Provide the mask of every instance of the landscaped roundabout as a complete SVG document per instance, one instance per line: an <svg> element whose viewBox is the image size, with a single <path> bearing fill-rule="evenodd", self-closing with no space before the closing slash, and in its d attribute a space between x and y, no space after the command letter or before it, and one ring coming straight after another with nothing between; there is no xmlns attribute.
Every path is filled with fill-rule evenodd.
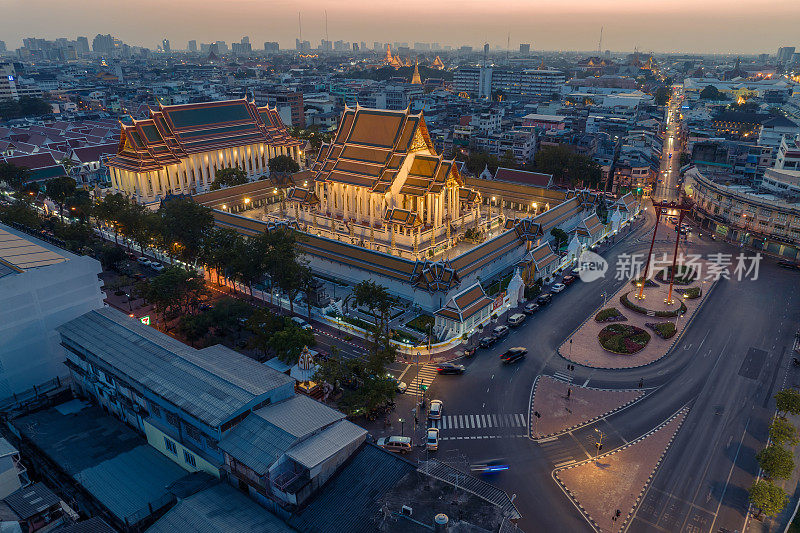
<svg viewBox="0 0 800 533"><path fill-rule="evenodd" d="M645 330L633 325L616 323L606 326L598 333L598 339L602 347L606 350L616 354L625 355L631 355L636 353L643 349L650 342L651 335Z"/></svg>

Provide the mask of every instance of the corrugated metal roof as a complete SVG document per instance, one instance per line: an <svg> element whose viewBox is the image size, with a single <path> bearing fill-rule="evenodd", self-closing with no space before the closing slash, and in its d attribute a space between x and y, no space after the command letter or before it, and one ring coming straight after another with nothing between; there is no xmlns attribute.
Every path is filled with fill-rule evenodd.
<svg viewBox="0 0 800 533"><path fill-rule="evenodd" d="M303 395L296 395L288 399L262 408L253 413L298 439L302 438L345 417L343 413Z"/></svg>
<svg viewBox="0 0 800 533"><path fill-rule="evenodd" d="M342 420L292 447L287 453L289 457L307 468L311 469L344 447L360 439L364 438L367 432L362 428L346 420Z"/></svg>
<svg viewBox="0 0 800 533"><path fill-rule="evenodd" d="M406 475L415 470L414 465L379 448L372 444L366 444L358 451L340 472L327 482L310 504L288 521L290 525L300 531L310 533L373 532L379 529L375 519L380 509L379 500Z"/></svg>
<svg viewBox="0 0 800 533"><path fill-rule="evenodd" d="M295 437L271 424L255 414L251 414L238 424L222 438L219 444L219 448L238 461L246 465L260 475L264 475L272 464L288 450L296 440Z"/></svg>
<svg viewBox="0 0 800 533"><path fill-rule="evenodd" d="M53 493L47 486L42 483L37 483L28 487L19 489L8 496L3 500L21 519L26 520L55 506L59 505L60 498Z"/></svg>
<svg viewBox="0 0 800 533"><path fill-rule="evenodd" d="M189 533L245 532L262 533L288 533L296 531L267 510L226 484L221 483L197 493L181 501L151 527L147 529L147 533L174 533L178 531Z"/></svg>
<svg viewBox="0 0 800 533"><path fill-rule="evenodd" d="M81 347L110 367L180 408L213 427L217 426L241 412L243 407L259 396L292 382L291 378L225 347L216 346L201 350L194 349L111 308L104 308L87 313L57 328L62 337Z"/></svg>

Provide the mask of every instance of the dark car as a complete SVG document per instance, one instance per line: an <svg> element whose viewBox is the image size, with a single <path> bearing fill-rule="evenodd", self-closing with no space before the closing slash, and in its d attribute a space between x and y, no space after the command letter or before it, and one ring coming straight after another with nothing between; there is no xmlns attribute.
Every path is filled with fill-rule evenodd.
<svg viewBox="0 0 800 533"><path fill-rule="evenodd" d="M576 281L576 277L571 275L567 275L563 277L562 282L564 285L568 286L575 282Z"/></svg>
<svg viewBox="0 0 800 533"><path fill-rule="evenodd" d="M541 295L537 298L537 302L540 306L544 306L549 304L552 300L552 294L548 293L546 293Z"/></svg>
<svg viewBox="0 0 800 533"><path fill-rule="evenodd" d="M494 337L499 340L500 339L505 337L509 332L510 331L508 326L503 325L499 325L494 328L492 332Z"/></svg>
<svg viewBox="0 0 800 533"><path fill-rule="evenodd" d="M495 344L497 340L493 335L489 335L480 339L479 344L481 348L488 348Z"/></svg>
<svg viewBox="0 0 800 533"><path fill-rule="evenodd" d="M501 359L503 363L511 363L523 358L524 358L528 351L525 347L514 347L509 349L501 355Z"/></svg>
<svg viewBox="0 0 800 533"><path fill-rule="evenodd" d="M465 347L463 352L464 356L469 357L471 357L475 355L477 351L477 347L475 346L467 346L469 347Z"/></svg>
<svg viewBox="0 0 800 533"><path fill-rule="evenodd" d="M525 305L523 309L524 313L529 314L533 314L540 309L540 308L539 304L535 303L529 303Z"/></svg>
<svg viewBox="0 0 800 533"><path fill-rule="evenodd" d="M462 365L449 363L443 363L437 366L437 372L440 374L463 374L466 368Z"/></svg>

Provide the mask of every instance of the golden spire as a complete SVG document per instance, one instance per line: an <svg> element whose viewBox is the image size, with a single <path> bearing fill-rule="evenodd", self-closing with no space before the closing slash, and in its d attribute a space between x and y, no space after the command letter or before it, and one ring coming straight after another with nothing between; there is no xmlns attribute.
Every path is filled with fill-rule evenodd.
<svg viewBox="0 0 800 533"><path fill-rule="evenodd" d="M421 80L420 75L418 69L418 61L415 61L415 65L414 70L412 77L411 83L414 84L421 84Z"/></svg>
<svg viewBox="0 0 800 533"><path fill-rule="evenodd" d="M390 64L393 62L393 58L391 52L390 44L387 43L386 48L386 53L385 62Z"/></svg>

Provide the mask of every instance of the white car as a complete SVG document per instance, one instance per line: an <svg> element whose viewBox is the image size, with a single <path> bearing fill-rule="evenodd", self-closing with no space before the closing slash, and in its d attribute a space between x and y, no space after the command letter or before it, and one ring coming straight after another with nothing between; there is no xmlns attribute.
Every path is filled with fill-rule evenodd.
<svg viewBox="0 0 800 533"><path fill-rule="evenodd" d="M428 418L434 420L441 419L442 415L443 407L443 402L440 400L434 400L430 402L430 407L428 413Z"/></svg>
<svg viewBox="0 0 800 533"><path fill-rule="evenodd" d="M142 265L147 266L151 265L151 261L147 258L144 256L140 256L137 258L137 262Z"/></svg>
<svg viewBox="0 0 800 533"><path fill-rule="evenodd" d="M556 293L558 293L564 290L566 286L562 283L555 283L551 288L551 292Z"/></svg>
<svg viewBox="0 0 800 533"><path fill-rule="evenodd" d="M302 329L307 330L312 330L312 326L307 322L303 319L299 317L293 317L292 320L296 325Z"/></svg>
<svg viewBox="0 0 800 533"><path fill-rule="evenodd" d="M439 445L439 429L435 428L428 428L426 435L426 448L429 450L437 450Z"/></svg>
<svg viewBox="0 0 800 533"><path fill-rule="evenodd" d="M392 452L399 453L409 453L412 449L412 442L410 437L400 436L392 436L388 437L383 437L378 439L376 444L380 447Z"/></svg>
<svg viewBox="0 0 800 533"><path fill-rule="evenodd" d="M160 272L164 270L164 265L153 261L154 262L150 262L150 267L157 272Z"/></svg>

